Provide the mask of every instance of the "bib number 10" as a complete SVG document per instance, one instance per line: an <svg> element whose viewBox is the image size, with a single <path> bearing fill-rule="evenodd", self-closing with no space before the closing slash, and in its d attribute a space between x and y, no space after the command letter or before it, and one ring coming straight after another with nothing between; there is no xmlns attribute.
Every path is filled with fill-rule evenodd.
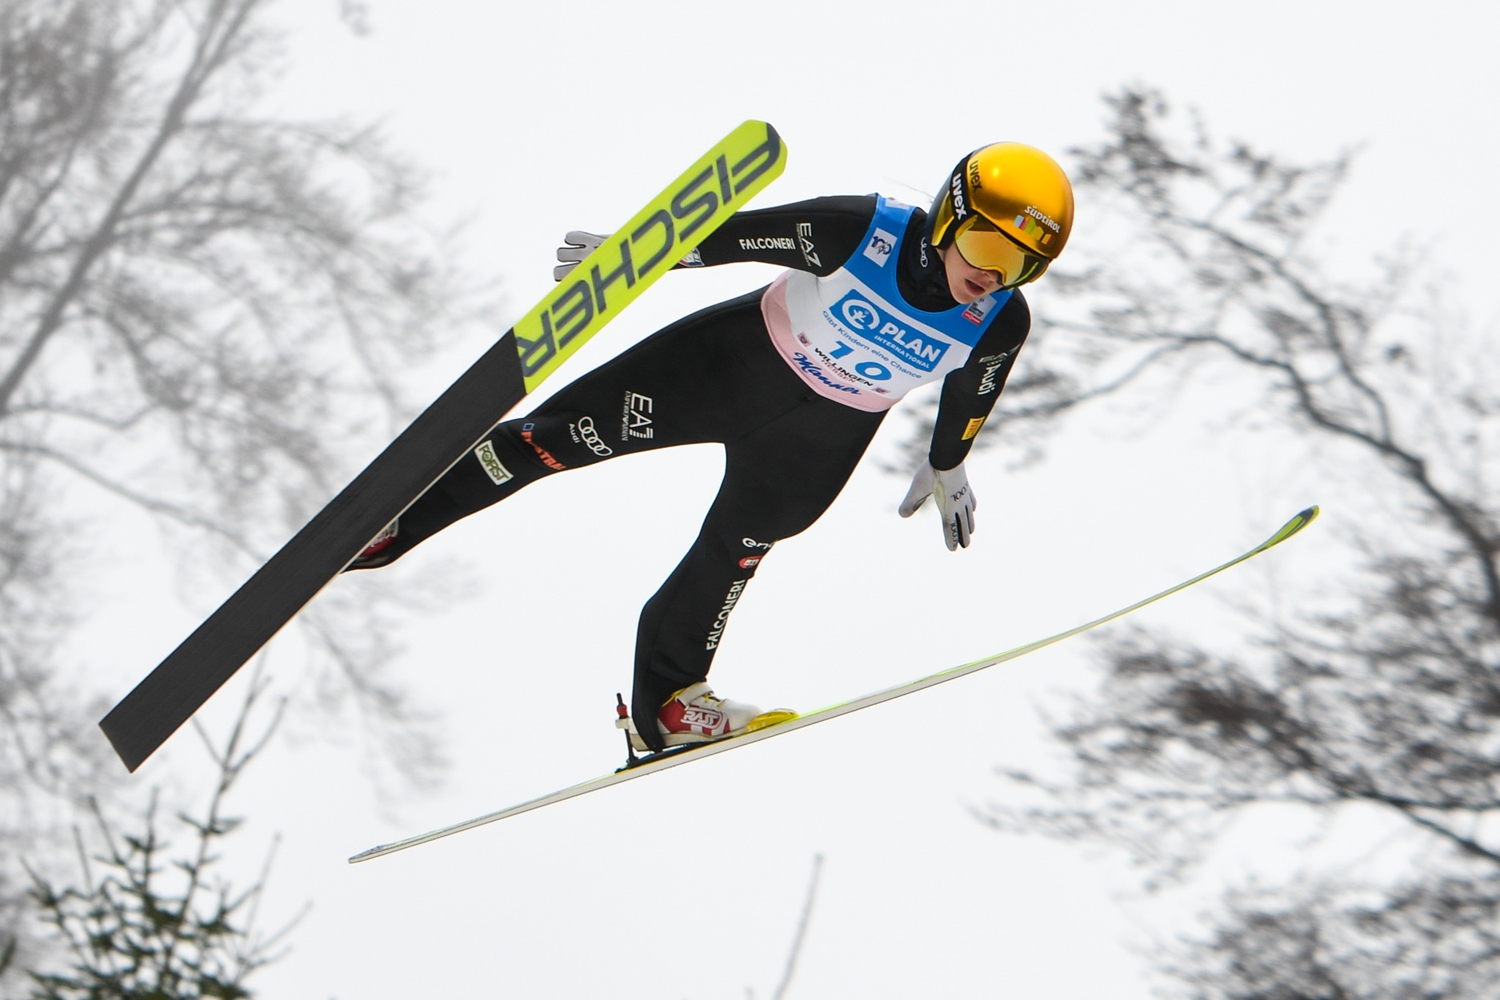
<svg viewBox="0 0 1500 1000"><path fill-rule="evenodd" d="M865 361L854 366L854 371L863 377L878 381L891 379L891 372L887 367L872 361ZM828 355L834 359L840 359L853 352L854 348L841 341L836 341L837 347Z"/></svg>

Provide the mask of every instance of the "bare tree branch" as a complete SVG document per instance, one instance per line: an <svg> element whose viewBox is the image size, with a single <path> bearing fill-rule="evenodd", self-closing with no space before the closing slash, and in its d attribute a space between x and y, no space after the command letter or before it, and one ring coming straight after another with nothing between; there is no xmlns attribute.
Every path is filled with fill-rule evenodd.
<svg viewBox="0 0 1500 1000"><path fill-rule="evenodd" d="M1425 864L1328 876L1313 889L1291 883L1225 899L1217 937L1193 941L1168 969L1192 998L1489 996L1500 974L1491 942L1500 939L1500 895L1487 889L1456 897L1457 871L1477 887L1500 883L1500 507L1491 481L1500 467L1500 396L1495 389L1493 340L1450 324L1430 303L1412 301L1411 258L1378 268L1360 285L1342 285L1328 278L1305 246L1348 170L1348 157L1306 166L1214 141L1200 125L1180 129L1160 95L1130 89L1110 98L1110 136L1099 146L1075 151L1077 181L1115 217L1099 231L1127 233L1130 239L1079 251L1083 269L1061 278L1062 299L1038 360L1051 372L1052 412L1066 412L1087 399L1132 406L1130 393L1143 383L1182 385L1208 369L1257 392L1256 418L1316 443L1327 470L1363 484L1370 505L1351 538L1357 572L1284 595L1293 617L1258 619L1253 642L1215 653L1153 632L1116 633L1099 641L1104 686L1050 723L1067 761L1060 776L1004 771L1009 794L981 815L996 828L1121 845L1157 886L1188 875L1233 819L1259 807L1292 805L1323 818L1372 807ZM1013 407L1015 430L1028 429L1025 405ZM1318 599L1318 593L1348 593L1348 603Z"/></svg>

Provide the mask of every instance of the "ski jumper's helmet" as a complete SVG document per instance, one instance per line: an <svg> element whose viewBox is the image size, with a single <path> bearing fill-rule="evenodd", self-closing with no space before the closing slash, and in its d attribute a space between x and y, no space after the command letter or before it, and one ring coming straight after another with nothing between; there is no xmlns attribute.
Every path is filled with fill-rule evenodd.
<svg viewBox="0 0 1500 1000"><path fill-rule="evenodd" d="M1073 220L1074 200L1070 182L1061 167L1048 154L1028 145L1010 142L987 145L959 161L933 203L927 222L928 245L941 250L953 246L974 267L999 273L1002 288L1012 288L1038 278L1066 246Z"/></svg>

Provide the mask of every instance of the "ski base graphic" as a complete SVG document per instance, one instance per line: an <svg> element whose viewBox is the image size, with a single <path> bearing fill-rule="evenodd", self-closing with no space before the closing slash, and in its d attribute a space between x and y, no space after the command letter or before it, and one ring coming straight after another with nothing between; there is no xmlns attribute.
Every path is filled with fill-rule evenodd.
<svg viewBox="0 0 1500 1000"><path fill-rule="evenodd" d="M784 734L920 691L1015 659L1101 626L1185 589L1256 556L1296 534L1318 516L1319 508L1315 505L1300 512L1265 541L1237 557L1174 586L1114 612L1068 630L1001 653L855 699L801 715L774 726L712 742L676 748L639 758L631 757L623 768L609 774L476 818L388 844L380 845L348 858L350 863L358 863L414 847L686 763Z"/></svg>

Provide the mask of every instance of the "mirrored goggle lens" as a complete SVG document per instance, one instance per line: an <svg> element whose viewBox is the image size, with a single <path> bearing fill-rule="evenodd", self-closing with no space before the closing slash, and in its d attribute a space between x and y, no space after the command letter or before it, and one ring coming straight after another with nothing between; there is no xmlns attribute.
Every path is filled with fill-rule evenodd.
<svg viewBox="0 0 1500 1000"><path fill-rule="evenodd" d="M976 219L955 238L955 245L962 256L971 266L999 274L1002 288L1012 288L1035 279L1043 273L1050 262L1048 258L1033 254L981 219Z"/></svg>

